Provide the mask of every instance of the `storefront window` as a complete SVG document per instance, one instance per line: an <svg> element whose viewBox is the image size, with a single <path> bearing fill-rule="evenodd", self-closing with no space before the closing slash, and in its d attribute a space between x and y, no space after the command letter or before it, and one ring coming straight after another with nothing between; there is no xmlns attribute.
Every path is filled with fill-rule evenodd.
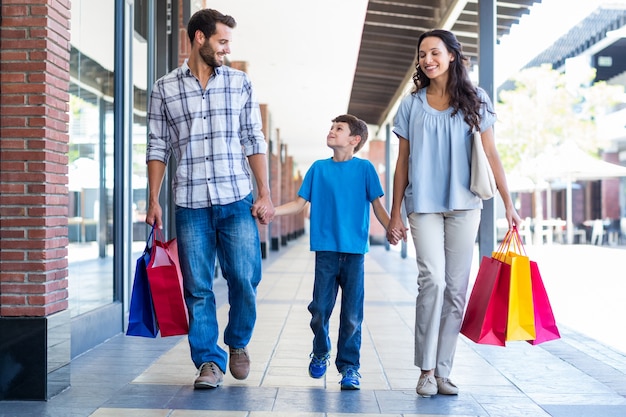
<svg viewBox="0 0 626 417"><path fill-rule="evenodd" d="M113 75L114 53L114 2L95 2L83 0L72 1L70 82L69 207L69 249L68 253L69 267L69 306L72 316L85 313L113 301L113 242L112 238L113 222L113 112L114 88Z"/></svg>
<svg viewBox="0 0 626 417"><path fill-rule="evenodd" d="M133 112L132 147L132 175L133 227L133 246L134 252L133 259L136 259L144 247L147 233L147 227L145 221L147 206L147 168L145 159L147 142L147 123L146 116L147 112L148 68L148 45L145 28L147 17L147 12L144 1L135 2L135 27L133 39L133 91L134 95Z"/></svg>

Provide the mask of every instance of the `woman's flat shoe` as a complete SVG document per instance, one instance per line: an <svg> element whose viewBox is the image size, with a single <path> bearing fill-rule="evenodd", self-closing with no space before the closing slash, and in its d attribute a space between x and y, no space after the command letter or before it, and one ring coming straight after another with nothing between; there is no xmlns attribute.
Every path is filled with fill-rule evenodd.
<svg viewBox="0 0 626 417"><path fill-rule="evenodd" d="M459 389L450 379L441 377L435 377L439 395L440 394L445 395L458 395Z"/></svg>
<svg viewBox="0 0 626 417"><path fill-rule="evenodd" d="M422 374L419 379L416 389L416 393L424 397L429 397L437 394L438 390L436 381L434 376L426 374Z"/></svg>

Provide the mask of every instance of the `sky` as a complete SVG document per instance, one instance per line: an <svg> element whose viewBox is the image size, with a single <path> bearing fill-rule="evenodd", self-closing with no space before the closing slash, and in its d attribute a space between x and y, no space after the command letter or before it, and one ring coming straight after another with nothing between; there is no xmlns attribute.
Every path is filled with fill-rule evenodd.
<svg viewBox="0 0 626 417"><path fill-rule="evenodd" d="M279 128L281 140L288 145L288 153L293 156L296 167L303 175L315 160L332 156L332 151L326 147L326 136L331 124L331 119L347 111L358 54L362 29L367 7L367 0L325 0L305 1L283 0L205 0L206 6L233 16L237 22L237 27L233 32L230 60L248 62L248 72L260 103L266 103L271 114L272 132ZM496 49L496 79L506 79L597 7L603 0L577 0L574 8L572 0L544 0L530 11ZM370 127L370 135L375 131Z"/></svg>

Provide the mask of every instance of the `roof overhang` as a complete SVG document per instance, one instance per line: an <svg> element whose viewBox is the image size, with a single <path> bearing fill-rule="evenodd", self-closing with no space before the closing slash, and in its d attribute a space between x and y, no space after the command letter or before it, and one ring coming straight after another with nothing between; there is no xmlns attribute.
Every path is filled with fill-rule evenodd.
<svg viewBox="0 0 626 417"><path fill-rule="evenodd" d="M446 1L424 0L401 1L389 0L369 0L349 104L348 112L356 115L369 124L382 125L399 97L403 95L414 71L416 51L416 41L423 32L435 28L441 28L453 31L463 46L464 53L476 64L479 52L478 0L458 0ZM509 33L511 26L517 23L523 15L529 13L529 9L541 0L510 0L496 2L496 35L497 39Z"/></svg>

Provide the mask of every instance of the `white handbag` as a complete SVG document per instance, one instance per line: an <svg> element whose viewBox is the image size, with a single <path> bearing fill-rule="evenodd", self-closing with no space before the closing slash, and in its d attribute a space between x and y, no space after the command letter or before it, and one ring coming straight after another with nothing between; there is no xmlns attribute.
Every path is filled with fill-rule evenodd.
<svg viewBox="0 0 626 417"><path fill-rule="evenodd" d="M472 143L471 166L470 179L470 190L481 199L486 200L493 198L497 191L496 181L492 170L483 148L481 135L479 131L475 131L473 134Z"/></svg>

